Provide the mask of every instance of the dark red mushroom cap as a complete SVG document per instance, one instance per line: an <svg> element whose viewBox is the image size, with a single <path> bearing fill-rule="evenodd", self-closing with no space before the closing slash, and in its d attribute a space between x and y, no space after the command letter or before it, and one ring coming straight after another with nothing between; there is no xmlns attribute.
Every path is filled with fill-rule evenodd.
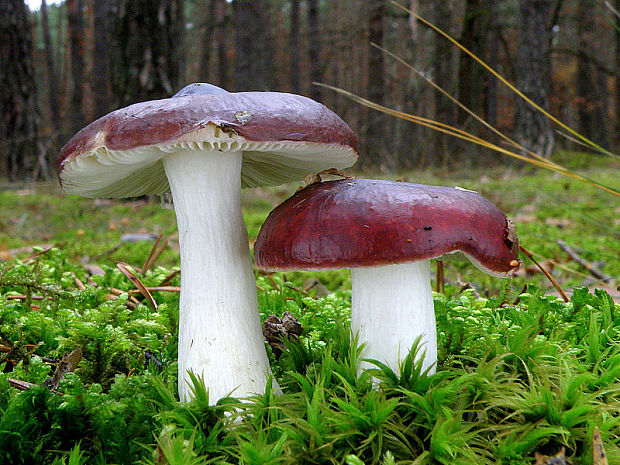
<svg viewBox="0 0 620 465"><path fill-rule="evenodd" d="M357 159L357 138L349 126L327 107L306 97L292 94L272 92L251 92L229 93L222 90L209 92L195 91L189 89L172 98L138 103L112 112L93 122L80 131L62 148L57 161L57 169L64 191L90 196L131 196L166 192L168 187L161 159L176 148L204 148L222 151L234 150L243 152L242 186L276 184L301 179L308 174L331 168L341 169L352 165Z"/></svg>
<svg viewBox="0 0 620 465"><path fill-rule="evenodd" d="M517 238L512 223L497 207L475 192L454 188L388 181L357 179L347 179L313 184L299 191L274 209L263 224L255 244L255 262L259 268L272 270L353 268L385 265L438 257L448 253L460 251L484 271L499 276L510 276L519 266Z"/></svg>

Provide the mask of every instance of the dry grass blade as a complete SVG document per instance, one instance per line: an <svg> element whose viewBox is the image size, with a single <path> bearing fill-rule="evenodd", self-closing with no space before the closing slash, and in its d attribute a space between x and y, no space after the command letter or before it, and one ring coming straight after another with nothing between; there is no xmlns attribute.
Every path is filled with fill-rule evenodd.
<svg viewBox="0 0 620 465"><path fill-rule="evenodd" d="M501 82L530 105L557 125L577 138L582 141L590 147L595 149L600 152L613 157L620 157L617 155L607 150L588 139L563 123L542 108L530 99L490 66L447 33L426 20L413 11L393 0L392 1L393 4L406 12L445 38L477 62Z"/></svg>
<svg viewBox="0 0 620 465"><path fill-rule="evenodd" d="M564 291L557 282L545 268L534 258L532 253L521 245L520 244L519 248L541 271L549 280L556 289L561 296L565 302L569 302L570 300Z"/></svg>
<svg viewBox="0 0 620 465"><path fill-rule="evenodd" d="M117 268L129 279L145 298L149 303L153 309L157 310L157 305L153 297L138 277L128 268L130 265L122 263L117 263Z"/></svg>
<svg viewBox="0 0 620 465"><path fill-rule="evenodd" d="M399 118L439 131L470 142L534 165L587 183L615 195L620 196L620 191L578 174L574 173L567 169L556 164L543 159L537 159L525 156L501 147L462 130L443 123L402 112L377 104L350 92L337 87L317 82L313 82L314 85L329 89L347 97L356 102L368 107L390 115Z"/></svg>
<svg viewBox="0 0 620 465"><path fill-rule="evenodd" d="M180 272L180 270L175 270L166 276L159 284L159 287L168 285Z"/></svg>
<svg viewBox="0 0 620 465"><path fill-rule="evenodd" d="M592 446L593 450L593 465L608 465L607 455L602 440L598 426L595 426L593 436Z"/></svg>
<svg viewBox="0 0 620 465"><path fill-rule="evenodd" d="M163 234L160 234L156 240L147 257L140 271L140 273L144 276L148 270L152 267L161 254L167 246L169 238L166 238L162 244Z"/></svg>

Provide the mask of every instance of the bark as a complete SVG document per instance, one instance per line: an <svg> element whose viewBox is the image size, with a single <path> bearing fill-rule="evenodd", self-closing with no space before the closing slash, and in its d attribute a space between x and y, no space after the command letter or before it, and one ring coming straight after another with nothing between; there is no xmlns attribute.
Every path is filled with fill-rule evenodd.
<svg viewBox="0 0 620 465"><path fill-rule="evenodd" d="M49 113L56 132L55 136L58 137L61 131L60 116L60 101L58 91L58 80L56 68L54 60L49 23L46 1L42 0L41 5L41 17L45 50L46 68L47 72Z"/></svg>
<svg viewBox="0 0 620 465"><path fill-rule="evenodd" d="M216 0L208 0L205 9L206 13L202 25L203 31L200 52L200 59L199 80L206 82L211 82L213 73L212 74L210 69L211 61L211 56L216 20L215 10L216 10Z"/></svg>
<svg viewBox="0 0 620 465"><path fill-rule="evenodd" d="M517 79L517 87L534 102L545 110L549 109L550 70L549 43L550 27L549 20L553 2L549 0L520 0L520 42L518 54ZM517 138L524 147L544 157L549 157L553 152L555 142L554 135L550 122L544 115L517 96L515 126Z"/></svg>
<svg viewBox="0 0 620 465"><path fill-rule="evenodd" d="M300 66L299 55L300 57L299 48L299 14L300 0L291 0L290 5L290 34L289 38L290 62L290 78L291 92L296 93L300 93Z"/></svg>
<svg viewBox="0 0 620 465"><path fill-rule="evenodd" d="M11 181L36 178L46 174L45 160L37 139L38 121L37 99L32 55L33 49L32 33L29 21L29 12L23 0L3 0L0 4L0 177L6 177Z"/></svg>
<svg viewBox="0 0 620 465"><path fill-rule="evenodd" d="M112 77L113 91L116 101L116 106L125 106L131 103L168 97L181 87L184 79L184 35L183 0L118 0L114 25L114 50L116 54L113 61Z"/></svg>
<svg viewBox="0 0 620 465"><path fill-rule="evenodd" d="M367 0L368 22L368 39L369 45L368 56L368 81L367 94L370 101L383 106L385 99L385 93L384 78L385 74L384 63L384 52L369 44L373 43L383 47L383 23L385 12L385 0ZM385 118L382 113L375 111L366 111L367 118L365 126L364 142L365 150L365 161L367 165L380 166L386 162L390 165L391 160L386 160L387 148L385 144L385 132L384 128Z"/></svg>
<svg viewBox="0 0 620 465"><path fill-rule="evenodd" d="M489 31L488 23L489 19L487 5L485 0L466 0L462 33L460 40L461 44L480 58L484 58L485 46L485 40L484 33ZM459 101L472 111L482 116L482 97L484 93L484 73L478 64L474 62L473 58L461 51L459 59L458 80L459 91L458 95ZM471 117L461 109L458 113L458 122L461 127Z"/></svg>
<svg viewBox="0 0 620 465"><path fill-rule="evenodd" d="M234 0L233 5L236 31L235 36L235 89L239 91L261 91L270 90L273 72L273 56L269 25L269 12L266 0Z"/></svg>
<svg viewBox="0 0 620 465"><path fill-rule="evenodd" d="M68 32L70 44L70 52L71 96L69 114L70 112L70 131L74 133L80 130L85 124L85 119L83 109L83 94L84 72L85 65L84 56L84 32L83 9L84 5L83 0L67 0L66 4L67 8Z"/></svg>
<svg viewBox="0 0 620 465"><path fill-rule="evenodd" d="M218 83L220 87L228 89L230 85L230 80L228 68L229 59L227 55L228 49L227 33L228 33L229 18L227 14L228 3L224 0L216 0L217 6L216 13L217 17L216 30L218 56L217 60L218 66Z"/></svg>
<svg viewBox="0 0 620 465"><path fill-rule="evenodd" d="M110 42L109 25L109 18L111 14L111 9L110 0L94 0L94 38L93 71L92 81L94 95L95 113L94 117L99 117L107 113L112 109L111 103L111 90L109 85L110 79L110 55L108 52Z"/></svg>
<svg viewBox="0 0 620 465"><path fill-rule="evenodd" d="M322 82L322 70L319 56L320 56L321 35L319 25L319 21L318 0L307 0L307 18L310 38L309 39L310 82ZM321 101L321 88L311 84L310 91L310 97L317 101Z"/></svg>
<svg viewBox="0 0 620 465"><path fill-rule="evenodd" d="M616 136L616 151L620 150L620 27L616 27L615 32L615 66L616 88L615 116L616 124L615 132ZM615 9L620 12L620 0L616 0L615 5Z"/></svg>
<svg viewBox="0 0 620 465"><path fill-rule="evenodd" d="M579 55L578 53L576 86L577 94L577 111L579 130L584 136L602 146L608 146L609 141L605 113L607 97L603 78L603 86L599 85L600 73L593 65L589 57L594 56L595 52L592 42L594 38L595 30L594 20L595 12L591 0L579 0L577 7L577 31Z"/></svg>
<svg viewBox="0 0 620 465"><path fill-rule="evenodd" d="M499 70L500 26L498 19L498 13L497 9L499 0L488 0L489 28L489 35L487 45L487 63L496 70ZM494 127L497 127L498 121L498 83L497 79L486 74L487 83L487 87L485 107L485 118L488 123Z"/></svg>

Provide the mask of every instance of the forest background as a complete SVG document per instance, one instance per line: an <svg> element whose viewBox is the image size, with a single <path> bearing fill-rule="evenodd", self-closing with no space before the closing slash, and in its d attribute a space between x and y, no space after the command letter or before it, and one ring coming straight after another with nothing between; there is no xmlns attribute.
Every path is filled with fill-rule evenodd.
<svg viewBox="0 0 620 465"><path fill-rule="evenodd" d="M540 155L549 157L557 148L580 148L554 130L541 113L530 108L467 55L395 4L385 0L66 0L47 5L43 0L32 11L23 0L0 1L0 174L10 182L51 178L58 150L77 130L109 111L139 101L169 97L189 82L210 82L231 91L266 90L301 93L324 103L345 119L361 137L360 168L395 170L429 167L482 166L507 162L505 157L369 109L312 82L334 85L390 108L447 123L488 139L492 134L406 66L371 44L378 44L407 62L488 122ZM620 102L620 34L619 19L620 1L584 0L403 0L403 5L445 31L511 81L533 101L594 142L617 153L620 142L619 120Z"/></svg>

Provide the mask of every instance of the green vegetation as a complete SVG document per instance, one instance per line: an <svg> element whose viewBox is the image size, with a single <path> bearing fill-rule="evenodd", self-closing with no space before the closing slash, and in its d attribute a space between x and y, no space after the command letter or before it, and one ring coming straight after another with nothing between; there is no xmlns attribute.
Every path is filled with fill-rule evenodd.
<svg viewBox="0 0 620 465"><path fill-rule="evenodd" d="M357 375L361 347L349 341L348 324L350 300L348 272L257 274L261 316L291 312L305 328L300 340L292 342L272 366L284 394L276 397L270 390L243 403L231 398L209 407L207 387L194 378L195 399L187 405L177 402L176 365L177 292L153 291L157 309L147 303L115 265L118 260L140 267L150 252L152 242L122 242L121 234L141 232L174 235L174 211L161 208L158 201L106 202L60 196L54 191L1 191L0 250L8 260L0 264L0 384L0 464L235 464L484 464L517 465L534 463L534 452L552 455L564 447L573 464L592 464L593 428L599 427L610 464L620 463L620 308L605 291L587 289L597 286L582 266L568 259L555 241L561 238L607 275L620 276L616 199L590 186L544 173L476 173L462 172L447 178L434 173L410 174L408 180L477 189L516 219L517 231L523 244L540 256L558 260L553 273L567 289L577 285L568 304L546 293L549 286L538 274L507 281L487 277L463 260L446 262L446 294L435 294L440 358L436 375L424 374L411 357L404 361L399 377L377 361L375 369ZM251 241L271 207L293 191L295 186L244 192L244 206ZM154 267L139 277L146 286L179 286L179 275L169 277L178 260L174 236ZM84 355L75 372L64 375L55 393L42 385L54 371L54 362L79 346ZM332 293L321 298L304 289L305 279L317 276ZM604 167L591 167L599 179L613 185L618 181L607 160ZM35 254L25 246L51 244L56 248ZM14 379L36 384L28 390L17 390ZM99 264L98 274L83 264Z"/></svg>

